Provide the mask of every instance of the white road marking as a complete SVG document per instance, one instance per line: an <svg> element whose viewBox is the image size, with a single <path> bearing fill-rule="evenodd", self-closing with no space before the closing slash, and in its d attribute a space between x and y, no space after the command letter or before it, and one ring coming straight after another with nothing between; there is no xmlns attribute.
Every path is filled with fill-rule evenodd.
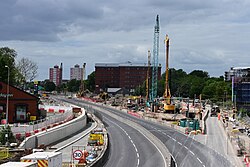
<svg viewBox="0 0 250 167"><path fill-rule="evenodd" d="M127 135L130 140L130 141L132 144L136 152L137 158L137 166L135 167L138 167L140 163L139 159L139 155L138 150L136 146L133 141L129 135L126 131L127 130L124 130L121 126L114 122L108 119L109 121L116 125ZM106 116L105 118L107 119Z"/></svg>
<svg viewBox="0 0 250 167"><path fill-rule="evenodd" d="M190 149L189 152L193 155L195 155L194 152L193 153Z"/></svg>
<svg viewBox="0 0 250 167"><path fill-rule="evenodd" d="M197 160L202 164L202 162L197 156Z"/></svg>

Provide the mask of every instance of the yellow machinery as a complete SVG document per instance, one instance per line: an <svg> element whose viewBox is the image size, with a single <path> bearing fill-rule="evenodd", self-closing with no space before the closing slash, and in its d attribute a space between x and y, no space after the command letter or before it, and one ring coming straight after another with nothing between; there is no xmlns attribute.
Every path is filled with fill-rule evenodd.
<svg viewBox="0 0 250 167"><path fill-rule="evenodd" d="M91 145L103 145L104 141L104 139L103 134L94 134L96 133L93 134L91 133L88 139L88 144Z"/></svg>
<svg viewBox="0 0 250 167"><path fill-rule="evenodd" d="M166 37L165 41L166 47L166 76L165 87L164 98L166 99L164 103L164 110L167 112L174 112L175 108L175 105L171 104L171 95L168 81L169 71L168 61L169 58L168 53L169 55L169 39L167 34Z"/></svg>

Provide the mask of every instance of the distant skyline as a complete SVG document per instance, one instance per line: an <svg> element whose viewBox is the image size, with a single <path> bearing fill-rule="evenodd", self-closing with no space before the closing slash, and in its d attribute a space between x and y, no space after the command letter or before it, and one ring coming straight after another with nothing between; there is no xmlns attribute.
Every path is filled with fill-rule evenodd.
<svg viewBox="0 0 250 167"><path fill-rule="evenodd" d="M250 66L249 52L250 52L249 42L250 36L250 1L246 0L214 0L206 1L190 0L186 1L178 0L153 0L121 1L111 0L107 1L87 0L43 0L39 1L27 0L10 0L1 2L0 11L1 18L0 23L0 47L6 46L14 49L18 52L17 60L26 57L34 61L38 64L38 71L39 75L35 80L43 80L49 78L49 68L63 63L63 79L70 79L70 68L77 64L81 65L86 62L86 76L94 71L95 63L120 63L129 61L133 63L147 63L147 51L153 49L153 35L156 15L159 14L160 22L160 43L159 61L162 65L162 74L165 70L165 51L164 38L167 33L170 39L170 60L169 64L170 68L182 69L188 73L194 70L200 70L207 71L210 76L221 76L232 67L241 67Z"/></svg>

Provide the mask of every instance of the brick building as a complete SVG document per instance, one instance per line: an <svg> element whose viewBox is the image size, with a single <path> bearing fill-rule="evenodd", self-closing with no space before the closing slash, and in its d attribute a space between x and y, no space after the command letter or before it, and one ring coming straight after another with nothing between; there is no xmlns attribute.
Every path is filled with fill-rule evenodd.
<svg viewBox="0 0 250 167"><path fill-rule="evenodd" d="M133 92L135 88L141 84L146 80L148 67L147 64L134 64L129 62L124 64L112 63L96 63L95 66L95 77L96 93L98 93L101 91L106 91L108 87L109 88L123 88L128 90L131 92ZM158 71L158 80L162 79L161 78L161 66L159 66ZM151 79L152 71L152 66L149 73Z"/></svg>
<svg viewBox="0 0 250 167"><path fill-rule="evenodd" d="M7 105L7 96L9 97L8 110L8 123L26 122L30 121L30 118L37 119L38 119L39 116L38 111L38 103L39 99L35 96L21 90L13 86L9 85L9 92L7 95L7 84L3 82L0 82L0 117L1 121L6 119Z"/></svg>
<svg viewBox="0 0 250 167"><path fill-rule="evenodd" d="M62 66L62 62L60 67L57 65L56 65L52 68L49 69L49 78L50 82L54 82L56 86L58 86L62 84L62 69L63 71Z"/></svg>

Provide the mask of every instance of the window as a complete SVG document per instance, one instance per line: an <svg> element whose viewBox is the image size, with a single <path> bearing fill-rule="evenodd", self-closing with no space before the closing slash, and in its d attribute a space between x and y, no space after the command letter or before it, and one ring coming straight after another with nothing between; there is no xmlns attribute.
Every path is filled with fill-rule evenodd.
<svg viewBox="0 0 250 167"><path fill-rule="evenodd" d="M27 105L16 105L16 121L26 121L26 117L27 113L26 114L27 110Z"/></svg>

